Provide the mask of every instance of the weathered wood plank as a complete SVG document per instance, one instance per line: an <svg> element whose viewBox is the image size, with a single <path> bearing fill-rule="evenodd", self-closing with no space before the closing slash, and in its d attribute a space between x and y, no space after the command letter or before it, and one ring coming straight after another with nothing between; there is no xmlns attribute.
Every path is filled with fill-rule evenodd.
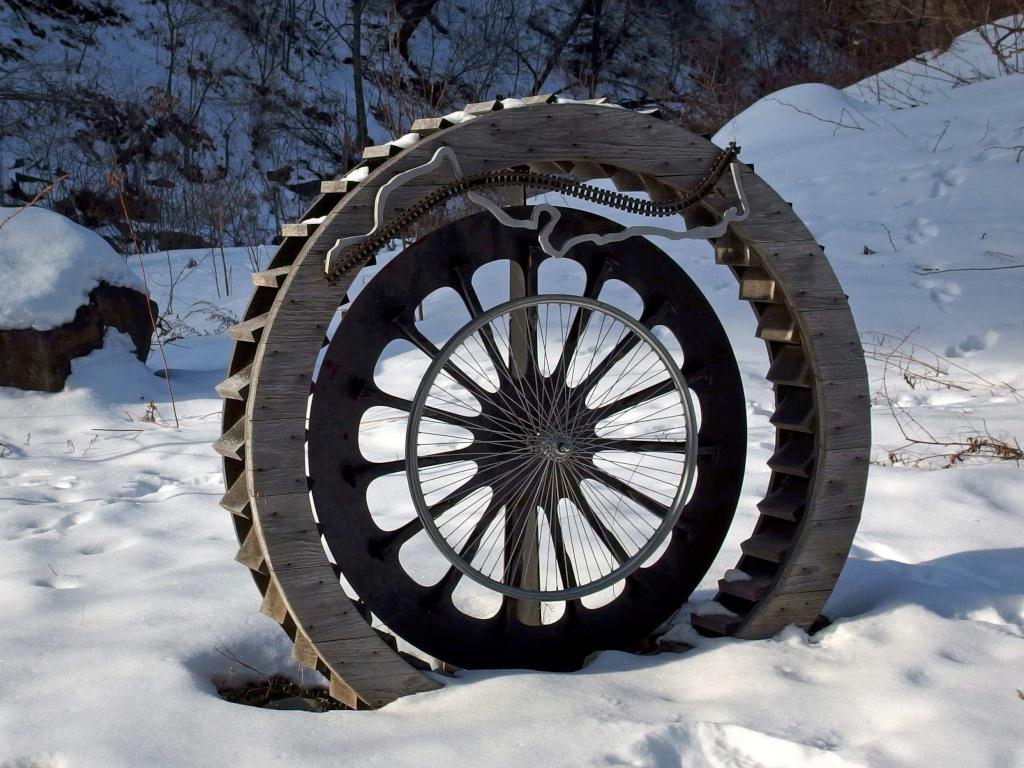
<svg viewBox="0 0 1024 768"><path fill-rule="evenodd" d="M716 636L732 635L742 624L742 617L723 613L704 613L695 613L691 615L691 623L697 631Z"/></svg>
<svg viewBox="0 0 1024 768"><path fill-rule="evenodd" d="M831 588L817 592L808 592L789 594L774 594L762 601L763 609L745 623L736 633L737 637L753 639L760 639L774 635L784 626L791 624L807 628L816 620L831 592Z"/></svg>
<svg viewBox="0 0 1024 768"><path fill-rule="evenodd" d="M253 526L245 538L235 557L236 561L246 566L251 570L266 574L265 560L263 554L263 550L257 534L255 526Z"/></svg>
<svg viewBox="0 0 1024 768"><path fill-rule="evenodd" d="M787 388L780 398L778 405L769 420L771 424L781 429L809 433L813 433L816 428L817 416L811 390L803 388Z"/></svg>
<svg viewBox="0 0 1024 768"><path fill-rule="evenodd" d="M301 222L299 223L286 223L281 226L281 236L287 238L306 238L316 230L318 224Z"/></svg>
<svg viewBox="0 0 1024 768"><path fill-rule="evenodd" d="M329 683L329 693L331 697L341 702L352 709L359 709L363 708L358 696L353 688L346 683L338 674L332 674Z"/></svg>
<svg viewBox="0 0 1024 768"><path fill-rule="evenodd" d="M826 405L818 414L823 447L830 451L869 446L871 440L870 397L865 381L857 380L830 380L818 382L818 387L821 391L818 400Z"/></svg>
<svg viewBox="0 0 1024 768"><path fill-rule="evenodd" d="M273 576L269 581L261 603L260 610L261 613L273 619L278 623L283 623L288 614L287 606Z"/></svg>
<svg viewBox="0 0 1024 768"><path fill-rule="evenodd" d="M811 476L811 470L815 457L813 443L809 438L805 439L795 435L782 443L768 461L768 466L774 471L784 474L807 478Z"/></svg>
<svg viewBox="0 0 1024 768"><path fill-rule="evenodd" d="M244 473L240 473L220 501L220 506L237 516L245 518L252 517L249 508L250 502L247 481Z"/></svg>
<svg viewBox="0 0 1024 768"><path fill-rule="evenodd" d="M349 179L340 178L338 179L321 180L320 189L322 194L346 194L354 188L359 182Z"/></svg>
<svg viewBox="0 0 1024 768"><path fill-rule="evenodd" d="M791 537L777 532L763 532L755 535L741 543L741 549L744 554L774 563L781 563L787 551L791 548L793 541Z"/></svg>
<svg viewBox="0 0 1024 768"><path fill-rule="evenodd" d="M802 347L794 345L787 345L780 348L773 357L766 378L774 384L798 387L807 387L811 386L810 364Z"/></svg>
<svg viewBox="0 0 1024 768"><path fill-rule="evenodd" d="M410 130L415 133L419 133L423 138L439 131L443 131L455 124L444 117L434 117L432 118L421 118L414 121Z"/></svg>
<svg viewBox="0 0 1024 768"><path fill-rule="evenodd" d="M263 329L267 323L268 313L264 313L232 326L228 330L229 336L236 341L253 343L257 342Z"/></svg>
<svg viewBox="0 0 1024 768"><path fill-rule="evenodd" d="M765 516L792 522L799 520L807 502L806 488L801 492L796 492L784 483L777 489L767 494L763 500L757 503L757 507L760 513Z"/></svg>
<svg viewBox="0 0 1024 768"><path fill-rule="evenodd" d="M311 669L317 669L319 660L319 657L315 647L308 637L302 631L297 629L293 643L293 656L298 662Z"/></svg>
<svg viewBox="0 0 1024 768"><path fill-rule="evenodd" d="M252 279L254 286L259 287L280 288L288 274L291 270L290 266L285 266L252 273Z"/></svg>
<svg viewBox="0 0 1024 768"><path fill-rule="evenodd" d="M462 110L465 114L475 115L484 114L502 109L501 101L496 100L491 100L482 102L469 103L464 106Z"/></svg>
<svg viewBox="0 0 1024 768"><path fill-rule="evenodd" d="M252 365L249 364L217 385L215 389L219 396L226 399L231 399L243 401L247 400L247 395L252 376Z"/></svg>
<svg viewBox="0 0 1024 768"><path fill-rule="evenodd" d="M757 602L767 594L773 582L773 576L759 576L746 579L736 579L732 580L722 579L718 580L718 588L721 593L732 595L751 602Z"/></svg>
<svg viewBox="0 0 1024 768"><path fill-rule="evenodd" d="M784 305L769 305L761 313L758 320L756 335L764 341L792 342L797 339L797 321Z"/></svg>
<svg viewBox="0 0 1024 768"><path fill-rule="evenodd" d="M777 282L767 274L764 270L757 267L750 267L743 270L740 279L739 296L741 300L764 302L768 303L781 301L781 296L777 296Z"/></svg>
<svg viewBox="0 0 1024 768"><path fill-rule="evenodd" d="M381 160L397 156L402 150L402 148L391 142L383 144L364 147L362 154L362 160L367 161Z"/></svg>
<svg viewBox="0 0 1024 768"><path fill-rule="evenodd" d="M848 309L848 300L819 245L812 241L760 243L754 246L758 253L758 258L764 269L785 287L785 300L799 311L812 310Z"/></svg>
<svg viewBox="0 0 1024 768"><path fill-rule="evenodd" d="M244 419L240 419L214 443L214 450L222 456L238 460L242 460L245 457L243 451L245 443L245 426Z"/></svg>

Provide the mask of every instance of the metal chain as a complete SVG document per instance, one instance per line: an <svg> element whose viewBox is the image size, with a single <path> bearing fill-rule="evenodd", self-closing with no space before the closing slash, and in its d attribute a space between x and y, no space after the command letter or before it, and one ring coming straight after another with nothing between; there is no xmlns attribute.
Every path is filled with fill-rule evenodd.
<svg viewBox="0 0 1024 768"><path fill-rule="evenodd" d="M665 217L678 214L704 197L717 183L740 150L732 141L728 146L717 155L707 174L692 187L671 200L660 202L633 197L617 191L603 189L568 177L555 174L509 169L479 173L463 177L430 193L412 207L399 214L371 237L355 246L348 255L338 261L326 278L333 284L350 270L363 265L378 251L428 211L453 198L483 187L497 188L514 186L559 193L582 200L596 203L635 214L653 217Z"/></svg>

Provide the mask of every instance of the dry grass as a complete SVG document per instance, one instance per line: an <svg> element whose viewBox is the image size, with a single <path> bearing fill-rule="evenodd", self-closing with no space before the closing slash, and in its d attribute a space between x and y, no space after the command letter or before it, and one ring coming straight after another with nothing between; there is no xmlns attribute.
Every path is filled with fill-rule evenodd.
<svg viewBox="0 0 1024 768"><path fill-rule="evenodd" d="M301 685L281 675L273 675L262 672L240 658L228 648L217 648L217 652L232 662L225 677L215 680L218 694L225 700L249 706L272 708L275 702L280 702L286 699L304 699L311 710L321 712L349 708L330 697L328 689L323 686L307 686ZM258 679L248 679L235 682L231 677L242 670L256 675Z"/></svg>
<svg viewBox="0 0 1024 768"><path fill-rule="evenodd" d="M1023 461L1024 455L1017 437L994 435L985 422L976 423L963 412L963 427L955 433L937 433L914 416L909 408L901 404L894 390L901 383L913 390L950 390L968 393L983 393L1021 403L1024 399L1015 387L1005 382L993 381L925 347L912 342L913 332L901 337L879 332L868 332L863 341L866 358L881 364L880 376L873 382L877 387L875 399L885 404L898 427L904 442L887 450L887 464L925 468L952 468L971 460Z"/></svg>

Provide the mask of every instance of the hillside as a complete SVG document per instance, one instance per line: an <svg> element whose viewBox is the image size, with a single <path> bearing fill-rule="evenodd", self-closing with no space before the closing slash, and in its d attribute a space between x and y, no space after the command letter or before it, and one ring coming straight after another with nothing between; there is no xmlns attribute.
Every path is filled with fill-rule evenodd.
<svg viewBox="0 0 1024 768"><path fill-rule="evenodd" d="M405 132L415 118L448 112L462 104L499 97L556 92L578 98L602 96L631 107L658 106L671 118L699 132L715 131L726 119L768 92L809 80L845 85L922 50L945 47L954 33L1009 12L1020 0L998 0L981 8L963 0L945 0L939 10L917 16L880 0L845 7L813 0L708 2L704 0L471 0L362 0L358 2L197 0L11 0L0 7L0 205L17 205L42 194L43 204L101 233L125 254L133 248L129 221L144 250L212 245L247 246L271 241L283 223L295 219L316 194L320 178L334 178L358 161L361 148ZM995 49L1008 56L1017 43L995 30Z"/></svg>
<svg viewBox="0 0 1024 768"><path fill-rule="evenodd" d="M968 35L949 58L904 67L842 91L820 84L797 85L761 99L723 127L714 140L742 144L742 158L786 197L826 248L864 334L873 389L873 461L863 519L851 557L825 612L834 623L812 637L793 627L764 642L695 637L683 617L673 634L697 645L690 653L641 656L606 651L576 674L476 671L444 679L444 689L401 700L377 712L280 712L232 704L218 697L214 680L251 680L254 669L314 684L317 676L293 663L286 635L257 612L259 597L236 554L229 515L216 505L222 491L219 459L209 447L219 433L220 401L213 395L231 346L222 322L244 308L254 262L267 263L265 250L181 250L144 256L155 300L179 319L182 336L167 347L181 429L171 427L171 407L156 357L141 365L119 335L75 366L67 391L52 396L0 389L0 737L0 767L15 768L229 765L534 766L692 766L761 768L958 765L998 768L1024 765L1020 727L1024 662L1024 509L1019 462L993 459L994 447L1024 440L1024 317L1024 222L1016 211L1024 175L1024 76L986 68L987 80L967 75L991 64L977 35ZM749 421L748 474L733 533L693 601L707 600L751 525L768 477L771 390L763 380L765 349L753 336L754 320L705 244L660 243L698 282L728 328L743 375ZM945 84L931 74L965 65ZM991 441L951 459L978 437Z"/></svg>

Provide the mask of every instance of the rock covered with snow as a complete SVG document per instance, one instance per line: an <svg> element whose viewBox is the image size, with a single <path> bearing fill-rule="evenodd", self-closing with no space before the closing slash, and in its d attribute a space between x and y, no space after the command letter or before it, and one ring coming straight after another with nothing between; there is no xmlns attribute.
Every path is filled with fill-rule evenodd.
<svg viewBox="0 0 1024 768"><path fill-rule="evenodd" d="M79 307L89 302L89 295L101 282L144 292L144 286L136 274L101 236L56 213L37 207L23 208L0 208L0 329L21 329L48 330L72 321Z"/></svg>

